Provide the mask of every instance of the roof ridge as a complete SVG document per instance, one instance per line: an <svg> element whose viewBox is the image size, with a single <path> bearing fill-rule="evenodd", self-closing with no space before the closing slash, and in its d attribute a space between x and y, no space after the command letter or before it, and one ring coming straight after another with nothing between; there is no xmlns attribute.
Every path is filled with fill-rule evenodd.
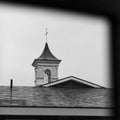
<svg viewBox="0 0 120 120"><path fill-rule="evenodd" d="M69 77L62 78L56 81L54 81L50 83L43 84L43 86L49 84L56 83L60 81L64 81L62 80L70 78L72 77L79 80L93 85L97 86L101 88L106 88L104 87L99 85L88 81L86 80L81 79L74 76L67 76Z"/></svg>

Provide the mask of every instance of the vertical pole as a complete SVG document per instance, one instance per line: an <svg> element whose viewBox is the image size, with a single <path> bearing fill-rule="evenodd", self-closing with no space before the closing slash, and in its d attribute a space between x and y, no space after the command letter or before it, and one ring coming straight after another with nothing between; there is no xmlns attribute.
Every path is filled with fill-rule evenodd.
<svg viewBox="0 0 120 120"><path fill-rule="evenodd" d="M10 106L12 103L12 93L13 83L13 79L11 79L10 82Z"/></svg>

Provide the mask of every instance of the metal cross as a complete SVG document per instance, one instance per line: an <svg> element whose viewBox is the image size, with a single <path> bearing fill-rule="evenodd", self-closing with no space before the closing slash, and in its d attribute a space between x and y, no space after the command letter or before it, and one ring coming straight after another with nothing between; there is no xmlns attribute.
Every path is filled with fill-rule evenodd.
<svg viewBox="0 0 120 120"><path fill-rule="evenodd" d="M47 41L47 36L48 32L46 27L46 34L45 32L46 38L46 43Z"/></svg>

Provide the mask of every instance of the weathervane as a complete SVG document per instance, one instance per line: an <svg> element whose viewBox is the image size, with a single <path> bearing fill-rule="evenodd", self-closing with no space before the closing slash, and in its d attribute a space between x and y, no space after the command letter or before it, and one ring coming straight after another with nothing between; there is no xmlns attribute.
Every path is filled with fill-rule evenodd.
<svg viewBox="0 0 120 120"><path fill-rule="evenodd" d="M46 34L45 32L46 38L46 43L47 41L47 36L48 32L46 27L45 31L46 29Z"/></svg>

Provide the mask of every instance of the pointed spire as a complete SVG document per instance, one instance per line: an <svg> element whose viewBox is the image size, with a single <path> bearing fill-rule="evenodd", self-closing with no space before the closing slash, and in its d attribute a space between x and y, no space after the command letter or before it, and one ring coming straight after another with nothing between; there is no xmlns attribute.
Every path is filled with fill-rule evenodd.
<svg viewBox="0 0 120 120"><path fill-rule="evenodd" d="M47 36L48 32L46 27L46 34L45 32L46 37L46 41L44 49L42 53L38 59L44 60L42 59L47 60L58 60L51 52L48 45L47 40Z"/></svg>
<svg viewBox="0 0 120 120"><path fill-rule="evenodd" d="M58 60L51 52L49 48L48 43L46 41L45 47L41 55L38 59L42 59L51 60Z"/></svg>
<svg viewBox="0 0 120 120"><path fill-rule="evenodd" d="M44 49L42 53L38 58L33 61L32 66L34 66L35 67L37 63L43 62L41 63L48 61L46 62L50 61L48 62L54 64L58 64L62 61L60 60L53 55L50 50L47 42L47 36L48 32L47 31L47 27L46 29L46 34L45 32L46 37L46 41Z"/></svg>

